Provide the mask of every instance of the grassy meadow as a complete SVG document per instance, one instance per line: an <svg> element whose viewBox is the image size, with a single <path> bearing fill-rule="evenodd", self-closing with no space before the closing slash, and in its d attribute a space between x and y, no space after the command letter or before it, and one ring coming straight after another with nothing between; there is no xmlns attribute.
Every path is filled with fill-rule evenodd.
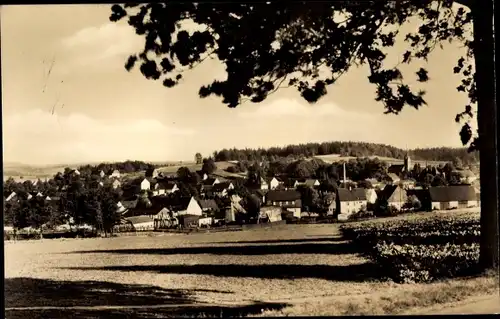
<svg viewBox="0 0 500 319"><path fill-rule="evenodd" d="M362 255L358 247L343 239L338 224L317 225L288 225L277 228L232 232L177 234L154 234L112 238L52 240L13 242L5 243L5 289L7 318L95 318L99 317L114 318L132 316L140 318L163 317L184 315L189 317L230 315L258 316L307 315L397 314L414 312L436 305L459 301L474 296L484 296L498 291L498 279L491 276L445 280L424 284L399 284L380 278L373 263Z"/></svg>

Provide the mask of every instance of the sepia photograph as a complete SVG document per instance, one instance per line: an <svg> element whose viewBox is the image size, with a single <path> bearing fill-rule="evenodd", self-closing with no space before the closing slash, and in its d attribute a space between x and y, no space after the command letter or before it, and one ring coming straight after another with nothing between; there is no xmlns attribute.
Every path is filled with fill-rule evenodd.
<svg viewBox="0 0 500 319"><path fill-rule="evenodd" d="M4 317L9 319L74 318L155 318L500 314L499 248L498 117L496 87L494 0L436 0L340 1L183 2L108 4L41 4L0 6L2 166L3 180Z"/></svg>

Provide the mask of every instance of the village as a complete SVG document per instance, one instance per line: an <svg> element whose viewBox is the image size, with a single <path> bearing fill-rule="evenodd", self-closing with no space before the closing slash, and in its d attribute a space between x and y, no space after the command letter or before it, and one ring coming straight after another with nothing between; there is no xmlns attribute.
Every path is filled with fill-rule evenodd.
<svg viewBox="0 0 500 319"><path fill-rule="evenodd" d="M66 169L65 173L58 173L53 180L66 178L93 183L99 188L105 188L117 194L113 197L117 216L110 232L162 231L183 229L218 228L239 225L338 222L381 216L393 216L404 212L463 209L480 207L478 180L469 169L455 169L451 172L453 183L435 183L446 180L446 167L424 167L424 178L430 178L425 174L425 170L433 171L435 175L427 186L409 177L417 169L419 164L412 166L410 157L406 155L402 164L382 165L383 171L376 174L379 178L369 178L359 181L349 180L345 162L338 163L340 170L338 180L331 180L327 175L313 174L319 177L297 178L283 173L265 176L258 167L263 164L257 162L243 174L218 174L217 165L211 158L202 161L208 164L193 173L186 167L182 167L173 175L152 166L131 180L127 175L117 169L106 171L93 168L85 178L79 169ZM37 181L24 181L32 191L19 194L13 191L4 197L4 205L12 210L21 201L41 200L57 211L65 210L61 205L61 194L68 191L68 184L60 186L57 193L47 195L37 189ZM72 229L93 227L85 223L76 223L73 217L59 219L59 223L46 223L39 227L58 232L64 232ZM233 172L239 161L232 161L226 170ZM6 222L4 232L14 232L14 227ZM16 231L33 231L32 225Z"/></svg>

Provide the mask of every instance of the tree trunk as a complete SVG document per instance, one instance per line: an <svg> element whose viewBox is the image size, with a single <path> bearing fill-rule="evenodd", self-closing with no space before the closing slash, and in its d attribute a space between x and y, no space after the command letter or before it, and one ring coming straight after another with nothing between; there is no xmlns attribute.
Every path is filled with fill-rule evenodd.
<svg viewBox="0 0 500 319"><path fill-rule="evenodd" d="M478 120L480 165L481 205L481 215L480 219L481 229L480 252L480 264L483 269L493 269L498 267L498 255L499 251L498 238L498 183L497 136L495 82L493 15L494 6L492 0L476 1L476 6L472 8L474 28L474 48L476 72L476 82L478 102Z"/></svg>

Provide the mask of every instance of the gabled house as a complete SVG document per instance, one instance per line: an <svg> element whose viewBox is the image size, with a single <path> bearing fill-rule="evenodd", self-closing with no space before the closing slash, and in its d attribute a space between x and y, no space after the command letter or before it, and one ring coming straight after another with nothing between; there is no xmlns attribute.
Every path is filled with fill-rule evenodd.
<svg viewBox="0 0 500 319"><path fill-rule="evenodd" d="M6 202L8 202L14 200L17 195L15 192L13 192L6 198Z"/></svg>
<svg viewBox="0 0 500 319"><path fill-rule="evenodd" d="M145 175L146 178L152 178L154 179L158 177L159 175L159 171L157 169L153 168L150 168L146 170Z"/></svg>
<svg viewBox="0 0 500 319"><path fill-rule="evenodd" d="M269 182L269 189L274 190L280 185L282 185L284 183L282 179L275 177L273 177Z"/></svg>
<svg viewBox="0 0 500 319"><path fill-rule="evenodd" d="M337 209L337 200L336 202L337 194L335 193L329 193L329 194L325 196L325 201L328 206L328 209L326 213L328 215L333 215L334 213Z"/></svg>
<svg viewBox="0 0 500 319"><path fill-rule="evenodd" d="M286 210L292 212L294 217L300 218L301 214L301 210L302 204L301 199L301 195L299 192L292 190L279 191L275 190L270 190L267 194L266 202L266 206L277 206L281 207Z"/></svg>
<svg viewBox="0 0 500 319"><path fill-rule="evenodd" d="M201 178L202 181L204 181L208 179L208 175L202 171L200 170L196 172Z"/></svg>
<svg viewBox="0 0 500 319"><path fill-rule="evenodd" d="M367 207L367 201L365 189L361 188L353 188L349 189L345 188L339 188L338 187L336 197L337 214L349 215L358 212L363 209Z"/></svg>
<svg viewBox="0 0 500 319"><path fill-rule="evenodd" d="M165 191L166 194L170 194L174 193L179 190L179 188L176 183L168 182L166 183L164 183Z"/></svg>
<svg viewBox="0 0 500 319"><path fill-rule="evenodd" d="M388 173L387 176L387 180L391 183L396 183L400 182L400 180L399 176L394 173Z"/></svg>
<svg viewBox="0 0 500 319"><path fill-rule="evenodd" d="M202 183L205 186L213 186L220 183L220 180L217 178L206 178L208 179L204 179Z"/></svg>
<svg viewBox="0 0 500 319"><path fill-rule="evenodd" d="M211 190L216 196L223 197L227 196L229 190L235 189L232 183L230 182L222 182L214 185L213 185Z"/></svg>
<svg viewBox="0 0 500 319"><path fill-rule="evenodd" d="M367 203L374 204L376 202L377 198L377 194L375 190L376 189L370 188L372 189L365 189L366 196L367 202Z"/></svg>
<svg viewBox="0 0 500 319"><path fill-rule="evenodd" d="M144 178L140 183L140 190L150 190L151 188L151 184L150 180L147 179L149 178Z"/></svg>
<svg viewBox="0 0 500 319"><path fill-rule="evenodd" d="M478 207L477 196L473 186L465 185L459 185L457 186L448 186L430 187L429 189L431 204L431 208L434 210L445 210L457 208L459 209L463 208Z"/></svg>
<svg viewBox="0 0 500 319"><path fill-rule="evenodd" d="M207 199L203 200L198 200L198 203L201 208L203 213L217 212L219 209L219 208L215 200L211 199Z"/></svg>
<svg viewBox="0 0 500 319"><path fill-rule="evenodd" d="M381 197L387 200L388 205L397 209L397 210L401 210L405 204L408 200L408 198L406 190L402 187L398 185L387 185L383 190L381 193Z"/></svg>
<svg viewBox="0 0 500 319"><path fill-rule="evenodd" d="M187 203L187 205L186 206L186 201L182 201L179 206L176 207L177 210L176 213L177 216L187 215L196 216L202 216L203 212L203 211L198 202L194 197L191 197Z"/></svg>
<svg viewBox="0 0 500 319"><path fill-rule="evenodd" d="M269 190L265 190L259 189L255 191L256 195L258 196L261 203L262 204L264 204L266 201L266 196Z"/></svg>
<svg viewBox="0 0 500 319"><path fill-rule="evenodd" d="M267 181L263 178L261 176L259 184L259 189L262 190L267 190L269 189L269 185Z"/></svg>
<svg viewBox="0 0 500 319"><path fill-rule="evenodd" d="M113 189L117 189L117 188L121 187L121 182L117 179L115 179L112 183L112 187Z"/></svg>
<svg viewBox="0 0 500 319"><path fill-rule="evenodd" d="M299 181L299 185L301 185L313 188L316 187L320 186L320 181L316 179L304 179L306 180L301 180Z"/></svg>
<svg viewBox="0 0 500 319"><path fill-rule="evenodd" d="M121 174L120 174L119 170L113 170L111 174L110 173L110 178L120 178Z"/></svg>

